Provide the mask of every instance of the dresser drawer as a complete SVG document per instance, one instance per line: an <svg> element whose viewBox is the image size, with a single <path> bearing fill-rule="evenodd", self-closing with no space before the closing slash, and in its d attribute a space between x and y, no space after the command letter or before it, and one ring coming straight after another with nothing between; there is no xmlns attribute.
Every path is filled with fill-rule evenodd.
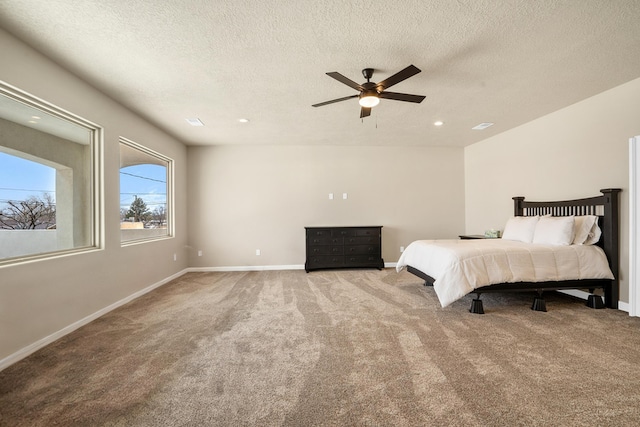
<svg viewBox="0 0 640 427"><path fill-rule="evenodd" d="M308 255L344 255L344 246L341 245L339 246L323 245L325 246L312 246L307 248Z"/></svg>
<svg viewBox="0 0 640 427"><path fill-rule="evenodd" d="M344 244L344 237L333 237L329 235L327 236L319 236L313 235L315 236L307 236L307 246L326 245L340 245Z"/></svg>
<svg viewBox="0 0 640 427"><path fill-rule="evenodd" d="M350 266L357 267L372 267L379 268L380 260L379 255L347 255L345 258L345 266L352 267Z"/></svg>
<svg viewBox="0 0 640 427"><path fill-rule="evenodd" d="M332 230L332 235L338 237L344 237L355 236L357 235L357 231L356 229L346 228L338 228Z"/></svg>
<svg viewBox="0 0 640 427"><path fill-rule="evenodd" d="M345 256L311 256L307 258L306 269L308 270L322 268L339 268L345 266Z"/></svg>
<svg viewBox="0 0 640 427"><path fill-rule="evenodd" d="M359 228L361 229L356 229L356 235L359 236L373 236L377 238L380 237L381 232L380 228Z"/></svg>
<svg viewBox="0 0 640 427"><path fill-rule="evenodd" d="M379 240L380 240L379 236L357 236L353 237L346 237L345 240L345 245L349 245L370 244L378 244Z"/></svg>
<svg viewBox="0 0 640 427"><path fill-rule="evenodd" d="M380 247L375 245L353 245L351 246L345 246L345 254L349 255L366 254L380 254Z"/></svg>
<svg viewBox="0 0 640 427"><path fill-rule="evenodd" d="M311 238L312 237L331 237L332 233L332 229L318 228L308 228L306 232L307 239Z"/></svg>

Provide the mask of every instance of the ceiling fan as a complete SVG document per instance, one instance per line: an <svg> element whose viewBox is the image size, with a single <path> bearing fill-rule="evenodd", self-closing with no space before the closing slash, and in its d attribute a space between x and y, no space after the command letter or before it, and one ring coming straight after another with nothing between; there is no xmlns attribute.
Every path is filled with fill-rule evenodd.
<svg viewBox="0 0 640 427"><path fill-rule="evenodd" d="M360 92L359 94L336 99L312 105L314 107L318 107L358 97L361 107L360 118L368 117L371 113L371 108L375 106L380 102L380 98L401 101L419 103L423 101L425 96L391 92L385 91L390 87L422 71L416 67L411 65L397 73L378 83L369 82L375 69L369 68L362 69L362 74L366 78L367 82L359 84L337 72L328 72L327 75Z"/></svg>

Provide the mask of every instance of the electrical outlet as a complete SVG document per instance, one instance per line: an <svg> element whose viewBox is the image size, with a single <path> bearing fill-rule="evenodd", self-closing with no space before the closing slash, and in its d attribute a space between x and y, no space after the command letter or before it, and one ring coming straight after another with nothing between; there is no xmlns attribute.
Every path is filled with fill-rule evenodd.
<svg viewBox="0 0 640 427"><path fill-rule="evenodd" d="M400 253L404 252L405 247L404 246L400 246Z"/></svg>
<svg viewBox="0 0 640 427"><path fill-rule="evenodd" d="M201 257L203 253L202 250L199 250L198 252L198 256Z"/></svg>
<svg viewBox="0 0 640 427"><path fill-rule="evenodd" d="M175 252L173 255L173 261L177 261L177 255Z"/></svg>
<svg viewBox="0 0 640 427"><path fill-rule="evenodd" d="M342 197L345 201L348 197L348 194L347 193L343 193Z"/></svg>
<svg viewBox="0 0 640 427"><path fill-rule="evenodd" d="M257 256L261 255L261 253L260 249L256 249L256 254Z"/></svg>
<svg viewBox="0 0 640 427"><path fill-rule="evenodd" d="M333 200L334 196L333 193L329 193L329 200Z"/></svg>

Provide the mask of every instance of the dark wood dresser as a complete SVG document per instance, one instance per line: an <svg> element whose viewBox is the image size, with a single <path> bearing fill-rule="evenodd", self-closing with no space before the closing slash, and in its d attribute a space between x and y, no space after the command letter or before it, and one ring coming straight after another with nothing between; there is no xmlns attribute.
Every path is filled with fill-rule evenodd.
<svg viewBox="0 0 640 427"><path fill-rule="evenodd" d="M306 227L306 257L305 268L306 272L319 269L348 268L375 268L380 269L384 268L381 247L382 236L381 232L382 226L356 226L352 227Z"/></svg>

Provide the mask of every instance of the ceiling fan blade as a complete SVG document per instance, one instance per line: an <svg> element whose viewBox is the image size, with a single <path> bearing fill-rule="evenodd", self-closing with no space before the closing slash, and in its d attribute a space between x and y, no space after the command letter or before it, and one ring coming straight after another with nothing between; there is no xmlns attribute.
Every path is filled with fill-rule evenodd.
<svg viewBox="0 0 640 427"><path fill-rule="evenodd" d="M420 103L427 97L425 96L417 95L391 92L384 91L379 94L379 98L409 102Z"/></svg>
<svg viewBox="0 0 640 427"><path fill-rule="evenodd" d="M371 108L365 107L361 107L360 119L365 117L370 116L371 112Z"/></svg>
<svg viewBox="0 0 640 427"><path fill-rule="evenodd" d="M356 90L361 91L365 89L359 84L349 79L341 74L337 72L328 72L327 75Z"/></svg>
<svg viewBox="0 0 640 427"><path fill-rule="evenodd" d="M413 65L411 65L382 81L377 84L378 91L382 91L412 76L421 72L422 71Z"/></svg>
<svg viewBox="0 0 640 427"><path fill-rule="evenodd" d="M318 107L334 103L344 101L350 99L359 97L359 95L351 95L353 96L349 96L332 100L316 104L312 105L314 107Z"/></svg>

